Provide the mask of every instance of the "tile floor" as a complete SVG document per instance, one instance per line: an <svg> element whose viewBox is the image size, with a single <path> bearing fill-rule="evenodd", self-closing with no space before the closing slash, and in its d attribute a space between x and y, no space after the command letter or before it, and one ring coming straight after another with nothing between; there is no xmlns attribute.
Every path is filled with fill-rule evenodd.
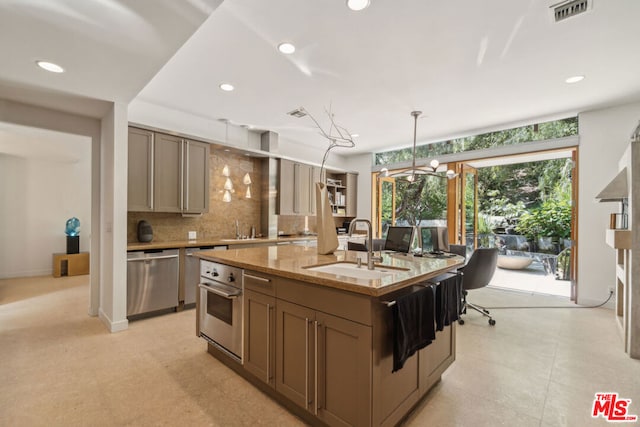
<svg viewBox="0 0 640 427"><path fill-rule="evenodd" d="M489 286L493 287L552 295L570 297L571 286L571 282L566 280L556 280L554 274L546 274L541 264L536 262L524 269L520 270L513 270L497 268Z"/></svg>
<svg viewBox="0 0 640 427"><path fill-rule="evenodd" d="M149 426L166 425L213 426L298 426L304 424L206 353L206 345L194 335L194 309L133 322L127 331L110 335L97 318L87 317L88 275L61 279L43 278L0 280L0 426ZM620 335L611 309L496 309L493 313L498 323L492 328L477 312L466 315L466 325L457 328L457 359L437 385L404 423L408 426L579 426L608 424L602 419L591 419L590 413L595 392L618 392L621 397L632 399L630 413L640 415L640 361L628 358L623 352ZM562 298L484 288L470 293L470 299L477 303L493 306L549 305L572 306Z"/></svg>

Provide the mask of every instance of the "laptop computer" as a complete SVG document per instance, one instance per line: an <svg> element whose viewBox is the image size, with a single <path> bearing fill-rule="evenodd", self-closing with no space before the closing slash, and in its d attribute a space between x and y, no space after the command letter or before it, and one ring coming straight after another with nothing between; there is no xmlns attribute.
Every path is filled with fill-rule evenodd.
<svg viewBox="0 0 640 427"><path fill-rule="evenodd" d="M450 249L448 239L447 227L437 226L430 227L420 227L420 238L422 253L424 255L441 256L445 257L454 256L448 253Z"/></svg>
<svg viewBox="0 0 640 427"><path fill-rule="evenodd" d="M385 251L389 251L406 253L410 252L413 236L414 227L410 226L390 226L388 229L384 249Z"/></svg>

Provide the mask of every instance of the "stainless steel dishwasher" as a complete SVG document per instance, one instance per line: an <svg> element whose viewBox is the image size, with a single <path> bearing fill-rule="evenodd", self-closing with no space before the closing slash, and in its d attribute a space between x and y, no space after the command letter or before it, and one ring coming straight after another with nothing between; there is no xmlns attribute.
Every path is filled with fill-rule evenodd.
<svg viewBox="0 0 640 427"><path fill-rule="evenodd" d="M179 249L159 250L133 251L127 253L127 316L140 314L177 307L178 303L179 267Z"/></svg>
<svg viewBox="0 0 640 427"><path fill-rule="evenodd" d="M194 251L195 252L206 250L224 250L228 249L228 245L218 245L214 246L190 247L185 249L184 276L184 302L185 308L195 307L198 285L201 281L200 274L201 276L199 259L193 256Z"/></svg>

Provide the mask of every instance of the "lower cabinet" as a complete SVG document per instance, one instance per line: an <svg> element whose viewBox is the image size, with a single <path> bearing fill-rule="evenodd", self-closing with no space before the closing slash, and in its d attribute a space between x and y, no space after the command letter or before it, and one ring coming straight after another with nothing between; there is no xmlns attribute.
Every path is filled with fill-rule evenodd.
<svg viewBox="0 0 640 427"><path fill-rule="evenodd" d="M312 329L315 318L315 311L299 305L280 300L277 305L276 350L276 390L298 405L306 409L311 410L315 404L312 388L315 348L315 341Z"/></svg>
<svg viewBox="0 0 640 427"><path fill-rule="evenodd" d="M367 326L282 300L277 300L276 356L276 390L329 425L369 425L371 408L371 328Z"/></svg>
<svg viewBox="0 0 640 427"><path fill-rule="evenodd" d="M275 356L275 315L276 299L272 296L245 289L244 310L244 356L243 361L245 369L270 386L274 388Z"/></svg>
<svg viewBox="0 0 640 427"><path fill-rule="evenodd" d="M448 366L455 360L455 329L453 325L438 333L434 342L409 358L401 370L393 372L392 310L376 298L368 298L340 292L257 272L244 271L244 351L242 370L252 377L268 385L276 397L287 400L291 407L298 407L297 413L308 421L316 419L329 426L393 426L400 422L439 379Z"/></svg>
<svg viewBox="0 0 640 427"><path fill-rule="evenodd" d="M355 426L371 425L371 327L324 313L318 312L316 316L317 339L316 354L318 369L316 380L316 402L318 409L317 417L330 425Z"/></svg>

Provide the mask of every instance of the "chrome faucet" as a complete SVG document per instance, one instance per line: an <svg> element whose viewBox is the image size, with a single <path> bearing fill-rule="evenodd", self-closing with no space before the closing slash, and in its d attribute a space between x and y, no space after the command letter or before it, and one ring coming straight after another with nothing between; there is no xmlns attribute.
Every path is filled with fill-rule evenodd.
<svg viewBox="0 0 640 427"><path fill-rule="evenodd" d="M367 219L355 219L351 221L348 233L348 236L351 237L354 229L355 231L356 224L359 222L363 222L367 224L367 266L368 270L374 270L374 262L382 262L382 256L373 256L373 250L372 227L371 222Z"/></svg>

